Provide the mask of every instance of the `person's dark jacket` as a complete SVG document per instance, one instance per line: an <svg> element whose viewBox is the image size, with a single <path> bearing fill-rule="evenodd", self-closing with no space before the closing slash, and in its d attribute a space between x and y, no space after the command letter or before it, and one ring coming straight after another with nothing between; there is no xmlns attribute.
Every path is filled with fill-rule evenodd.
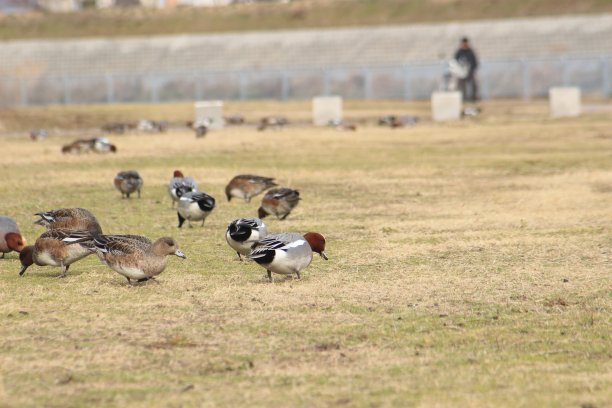
<svg viewBox="0 0 612 408"><path fill-rule="evenodd" d="M469 76L473 75L478 66L478 62L477 58L475 54L471 48L459 48L455 54L455 59L459 62L463 64L468 64L470 68L469 72Z"/></svg>

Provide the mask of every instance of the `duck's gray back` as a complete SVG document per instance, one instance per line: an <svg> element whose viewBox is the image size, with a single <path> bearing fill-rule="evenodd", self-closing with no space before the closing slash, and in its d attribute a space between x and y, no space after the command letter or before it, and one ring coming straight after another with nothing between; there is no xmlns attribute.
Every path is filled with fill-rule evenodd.
<svg viewBox="0 0 612 408"><path fill-rule="evenodd" d="M12 219L8 217L4 216L0 216L0 230L7 232L15 232L19 233L19 229L15 221Z"/></svg>

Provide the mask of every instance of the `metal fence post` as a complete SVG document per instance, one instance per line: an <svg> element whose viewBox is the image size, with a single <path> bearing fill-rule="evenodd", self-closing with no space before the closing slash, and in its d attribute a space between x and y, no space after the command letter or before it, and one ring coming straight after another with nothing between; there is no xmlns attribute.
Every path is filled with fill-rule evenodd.
<svg viewBox="0 0 612 408"><path fill-rule="evenodd" d="M159 102L159 80L157 76L153 75L151 75L149 80L151 88L151 102L155 103Z"/></svg>
<svg viewBox="0 0 612 408"><path fill-rule="evenodd" d="M523 99L528 100L531 98L531 75L529 63L525 58L521 60L522 71L523 87L522 91L523 95Z"/></svg>
<svg viewBox="0 0 612 408"><path fill-rule="evenodd" d="M330 93L330 73L328 69L324 69L323 72L324 77L323 78L323 95L329 95Z"/></svg>
<svg viewBox="0 0 612 408"><path fill-rule="evenodd" d="M70 84L70 78L64 75L62 78L63 96L63 104L71 104L71 97Z"/></svg>
<svg viewBox="0 0 612 408"><path fill-rule="evenodd" d="M562 74L562 80L563 86L569 86L570 84L569 72L568 61L566 57L561 57L560 59Z"/></svg>
<svg viewBox="0 0 612 408"><path fill-rule="evenodd" d="M403 67L403 96L405 100L409 100L411 99L410 78L410 70L408 65L407 65Z"/></svg>
<svg viewBox="0 0 612 408"><path fill-rule="evenodd" d="M364 99L368 100L371 99L372 95L372 84L371 71L369 68L365 67L363 69L362 67L363 83L363 91Z"/></svg>
<svg viewBox="0 0 612 408"><path fill-rule="evenodd" d="M281 99L284 101L288 99L289 95L289 81L288 74L286 71L282 71L281 74Z"/></svg>
<svg viewBox="0 0 612 408"><path fill-rule="evenodd" d="M487 63L482 65L481 74L481 87L480 96L484 99L489 99L489 80L488 67Z"/></svg>
<svg viewBox="0 0 612 408"><path fill-rule="evenodd" d="M240 99L242 100L246 100L248 96L247 92L248 88L248 78L246 73L244 72L240 72L239 77L239 91Z"/></svg>
<svg viewBox="0 0 612 408"><path fill-rule="evenodd" d="M111 104L115 102L114 89L114 78L111 74L106 74L105 76L106 88L106 100L108 104Z"/></svg>
<svg viewBox="0 0 612 408"><path fill-rule="evenodd" d="M27 80L23 78L19 78L20 97L20 101L22 106L27 106L29 101L28 102L28 97Z"/></svg>
<svg viewBox="0 0 612 408"><path fill-rule="evenodd" d="M195 93L194 98L197 100L202 100L203 98L203 91L201 82L200 78L197 73L198 72L194 72L193 77Z"/></svg>
<svg viewBox="0 0 612 408"><path fill-rule="evenodd" d="M602 72L602 93L605 98L609 97L611 92L610 87L610 59L603 57L601 57L600 60Z"/></svg>

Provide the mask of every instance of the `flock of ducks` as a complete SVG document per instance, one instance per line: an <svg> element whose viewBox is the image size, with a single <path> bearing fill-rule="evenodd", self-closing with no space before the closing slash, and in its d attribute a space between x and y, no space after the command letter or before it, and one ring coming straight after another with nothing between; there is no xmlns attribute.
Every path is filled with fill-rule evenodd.
<svg viewBox="0 0 612 408"><path fill-rule="evenodd" d="M81 154L93 152L96 153L117 153L117 147L113 144L106 138L92 138L90 139L79 139L72 142L63 146L61 150L63 154Z"/></svg>
<svg viewBox="0 0 612 408"><path fill-rule="evenodd" d="M128 283L143 282L153 279L165 269L168 255L187 259L173 237L162 237L153 242L145 236L120 234L105 235L96 217L88 210L81 208L63 208L34 214L39 218L34 222L46 229L36 240L33 245L28 246L15 221L7 216L0 216L0 259L12 251L18 252L21 264L20 277L31 265L60 267L62 271L59 277L65 277L70 265L94 253L101 262L127 279ZM245 257L252 260L266 269L268 278L272 282L272 273L300 276L300 272L310 264L315 252L326 260L324 235L316 232L270 234L262 219L271 214L283 221L297 205L300 199L298 191L284 187L278 188L273 178L245 174L234 177L225 188L227 199L238 198L248 203L253 197L266 191L258 211L259 218L242 218L232 221L226 229L225 238L228 244L237 254L240 261ZM176 170L168 185L168 192L172 200L172 208L176 202L179 229L187 221L190 228L192 221L205 221L215 207L215 198L199 190L197 182L192 177L184 176L180 170ZM144 182L136 170L118 172L113 184L127 200L135 191L139 196Z"/></svg>

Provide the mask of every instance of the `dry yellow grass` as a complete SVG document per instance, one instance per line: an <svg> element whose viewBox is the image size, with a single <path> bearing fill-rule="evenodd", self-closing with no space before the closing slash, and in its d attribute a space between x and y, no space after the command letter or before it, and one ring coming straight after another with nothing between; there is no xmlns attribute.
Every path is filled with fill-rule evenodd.
<svg viewBox="0 0 612 408"><path fill-rule="evenodd" d="M132 287L92 257L73 265L66 279L54 279L60 270L32 267L22 279L15 253L0 262L0 406L530 406L608 406L612 400L612 351L610 338L611 278L612 135L609 116L588 116L572 120L548 121L543 103L512 106L506 103L490 103L481 119L445 125L427 123L399 130L362 126L356 133L304 127L261 133L251 128L229 128L197 141L191 132L176 131L162 135L131 135L111 137L119 149L118 155L61 156L58 147L70 137L53 137L35 144L21 136L1 139L0 214L15 216L30 242L42 231L31 223L35 211L79 205L95 212L106 232L175 237L189 259L172 258L157 283ZM226 203L222 187L235 174L245 172L275 176L281 184L299 189L304 199L286 221L268 220L271 231L321 231L328 237L329 262L316 258L299 281L283 280L269 285L260 266L237 262L222 236L230 219L254 215L258 204ZM179 230L164 187L176 167L194 176L219 203L204 227ZM142 199L121 200L111 181L118 170L138 169L145 181ZM384 111L375 104L347 104L356 118ZM307 104L296 105L293 112L306 118ZM241 110L248 114L262 107L245 104ZM270 104L278 112L283 106Z"/></svg>
<svg viewBox="0 0 612 408"><path fill-rule="evenodd" d="M532 0L510 1L462 0L313 0L302 0L285 4L273 3L233 5L229 7L188 7L165 10L159 10L138 8L92 9L74 13L32 13L12 15L0 15L0 39L108 37L217 32L234 32L260 30L298 29L322 27L335 27L457 21L519 17L605 13L612 11L612 6L608 0Z"/></svg>

